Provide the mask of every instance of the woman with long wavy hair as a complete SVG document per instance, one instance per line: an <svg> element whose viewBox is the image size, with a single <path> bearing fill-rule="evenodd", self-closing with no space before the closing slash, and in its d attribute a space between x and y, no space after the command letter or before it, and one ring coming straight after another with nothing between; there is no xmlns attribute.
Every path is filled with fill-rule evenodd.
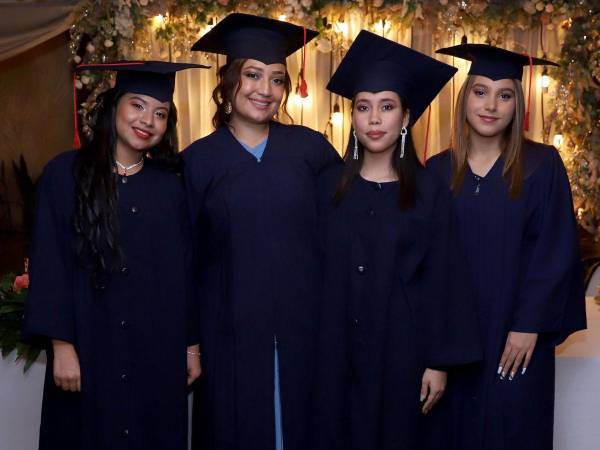
<svg viewBox="0 0 600 450"><path fill-rule="evenodd" d="M184 150L185 176L198 253L198 279L201 303L201 344L204 374L195 392L193 448L207 450L237 449L242 450L307 450L308 430L320 283L320 260L318 250L316 205L316 178L323 169L339 160L337 153L321 134L302 126L284 125L275 119L283 114L291 83L286 68L286 58L315 36L315 32L285 22L243 14L231 14L198 41L192 50L227 54L227 62L219 71L219 83L213 94L217 109L214 119L215 131Z"/></svg>
<svg viewBox="0 0 600 450"><path fill-rule="evenodd" d="M553 147L525 139L524 135L529 119L521 82L524 66L529 66L530 75L534 65L553 63L484 44L465 44L437 51L472 61L469 74L457 98L451 148L428 160L427 167L440 175L453 192L453 206L458 222L457 239L466 258L469 277L472 282L482 331L483 364L456 372L451 381L454 401L452 415L458 425L453 449L461 450L551 450L553 446L553 426L555 346L573 332L585 328L583 281L579 259L577 232L569 183L560 154Z"/></svg>
<svg viewBox="0 0 600 450"><path fill-rule="evenodd" d="M419 431L424 424L423 414L429 414L445 392L447 367L477 361L479 353L473 309L468 296L456 295L456 285L445 269L454 253L451 235L450 195L446 187L422 167L411 140L411 128L457 69L402 45L363 30L353 43L328 85L329 90L352 101L352 125L343 166L326 171L319 179L319 192L325 251L324 288L320 329L314 450L416 450L425 438Z"/></svg>
<svg viewBox="0 0 600 450"><path fill-rule="evenodd" d="M48 356L40 433L40 450L102 450L131 449L182 450L186 448L187 399L186 388L200 373L197 325L193 322L187 325L187 318L195 316L195 297L190 283L189 224L177 148L176 125L177 117L172 98L176 70L202 66L146 61L129 61L111 64L78 66L78 70L117 70L116 86L99 95L91 116L92 136L80 150L63 153L48 163L40 180L31 255L31 280L24 326L25 337L47 343Z"/></svg>

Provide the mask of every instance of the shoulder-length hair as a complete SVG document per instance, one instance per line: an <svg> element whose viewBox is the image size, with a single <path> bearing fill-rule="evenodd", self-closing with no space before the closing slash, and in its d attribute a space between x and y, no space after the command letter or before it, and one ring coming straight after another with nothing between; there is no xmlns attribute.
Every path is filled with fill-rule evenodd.
<svg viewBox="0 0 600 450"><path fill-rule="evenodd" d="M117 141L116 118L117 106L124 93L112 88L99 95L95 106L90 115L92 135L78 152L75 167L75 208L73 220L76 239L76 252L81 266L92 271L95 276L118 269L122 264L124 259L119 243L118 194L115 155ZM166 131L160 143L147 151L146 155L165 169L176 172L181 172L180 158L177 152L177 134L176 130L177 116L175 105L171 102Z"/></svg>
<svg viewBox="0 0 600 450"><path fill-rule="evenodd" d="M415 207L418 194L416 183L416 171L423 166L417 156L412 137L412 131L409 127L406 138L403 158L400 158L401 150L401 139L399 138L393 151L392 158L392 167L399 181L398 206L400 210L409 210ZM349 135L347 147L344 156L344 168L333 199L333 205L339 205L348 191L353 180L359 175L364 159L364 147L358 140L358 159L353 159L354 143L353 128L351 127ZM404 111L410 110L405 105L404 99L400 98L401 104ZM354 101L352 104L352 111L354 111Z"/></svg>
<svg viewBox="0 0 600 450"><path fill-rule="evenodd" d="M515 95L515 109L513 119L504 132L502 152L505 158L503 176L509 181L509 194L512 199L518 198L521 192L523 181L522 152L524 140L524 125L525 107L524 96L521 81L514 78L513 82ZM452 168L451 189L455 195L462 187L467 169L471 130L467 120L467 101L473 87L475 76L469 75L463 84L459 92L456 104L451 139Z"/></svg>
<svg viewBox="0 0 600 450"><path fill-rule="evenodd" d="M240 58L232 61L219 68L218 73L218 83L212 93L212 99L216 106L216 111L212 119L213 127L217 129L229 124L231 118L231 114L227 114L226 109L228 103L233 104L236 96L241 86L241 75L242 69L247 59ZM292 86L289 74L286 69L284 85L284 96L281 107L284 115L291 121L293 121L287 110L287 103Z"/></svg>

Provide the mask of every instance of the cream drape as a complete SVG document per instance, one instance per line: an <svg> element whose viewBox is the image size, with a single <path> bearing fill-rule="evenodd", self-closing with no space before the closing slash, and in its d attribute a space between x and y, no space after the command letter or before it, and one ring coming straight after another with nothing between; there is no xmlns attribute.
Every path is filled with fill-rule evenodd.
<svg viewBox="0 0 600 450"><path fill-rule="evenodd" d="M51 1L44 2L19 0L14 1L4 0L0 4L0 61L7 59L26 51L66 31L74 20L71 15L79 0Z"/></svg>
<svg viewBox="0 0 600 450"><path fill-rule="evenodd" d="M306 57L306 77L309 87L309 97L301 105L297 103L293 91L288 103L288 111L296 124L301 124L326 133L338 152L343 153L347 141L350 122L350 103L330 94L325 88L332 72L339 62L342 52L325 53L318 51L315 45L309 45ZM389 30L385 36L457 67L459 71L432 103L430 112L426 111L413 128L413 134L418 152L422 156L424 152L427 126L429 120L429 131L427 135L427 156L432 155L447 147L449 142L454 101L465 78L469 63L462 60L433 53L438 47L434 41L434 22L426 20L411 29ZM216 72L218 65L224 64L225 59L222 55L217 61L208 55L195 53L191 57L196 62L214 64L210 70L195 70L182 72L178 77L175 99L179 113L179 132L181 148L212 131L211 119L214 109L211 99L211 92L216 83ZM547 131L543 136L542 113L542 95L544 99L544 116L547 123L553 100L553 85L543 93L541 81L542 68L535 66L531 94L531 126L528 136L534 140L543 141L545 136L552 144L552 135ZM507 30L504 47L517 51L528 52L534 56L541 56L540 28L528 30ZM558 57L560 50L559 31L544 30L542 37L544 49L549 57ZM348 37L355 36L362 27L361 16L349 14L345 18ZM288 58L287 65L295 88L301 60L301 51ZM344 114L343 124L332 129L328 124L336 101ZM448 46L460 43L461 35L450 35L439 46ZM525 68L523 81L526 97L530 69ZM469 35L471 42L483 42L485 38ZM157 58L161 55L157 44L153 56Z"/></svg>

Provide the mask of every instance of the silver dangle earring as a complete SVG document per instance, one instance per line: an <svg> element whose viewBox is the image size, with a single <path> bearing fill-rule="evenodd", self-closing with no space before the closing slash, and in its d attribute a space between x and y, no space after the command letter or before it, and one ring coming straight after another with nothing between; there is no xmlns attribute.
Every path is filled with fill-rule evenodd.
<svg viewBox="0 0 600 450"><path fill-rule="evenodd" d="M228 100L225 104L224 109L225 114L230 115L232 111L232 103L229 101Z"/></svg>
<svg viewBox="0 0 600 450"><path fill-rule="evenodd" d="M405 151L405 146L406 136L408 132L406 127L403 126L401 130L401 145L400 158L402 159L404 156Z"/></svg>
<svg viewBox="0 0 600 450"><path fill-rule="evenodd" d="M358 160L359 156L358 155L358 141L355 130L353 130L354 143L353 154L353 158L354 160Z"/></svg>

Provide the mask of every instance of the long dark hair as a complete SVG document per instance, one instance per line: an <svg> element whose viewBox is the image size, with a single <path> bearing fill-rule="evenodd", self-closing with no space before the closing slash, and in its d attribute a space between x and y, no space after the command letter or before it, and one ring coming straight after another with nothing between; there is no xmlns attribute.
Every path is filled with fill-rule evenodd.
<svg viewBox="0 0 600 450"><path fill-rule="evenodd" d="M232 115L226 113L226 105L233 102L241 86L241 75L242 69L247 59L240 58L232 61L220 67L218 73L218 83L212 93L212 98L217 108L212 120L213 126L216 129L229 124ZM293 121L287 110L287 103L292 86L290 77L286 69L284 85L284 96L281 106L284 115L291 121Z"/></svg>
<svg viewBox="0 0 600 450"><path fill-rule="evenodd" d="M78 152L75 168L75 201L74 224L76 236L76 252L80 263L83 267L92 271L95 276L116 270L122 265L124 257L119 244L118 203L117 174L115 170L115 152L117 140L116 121L116 111L118 103L124 93L113 88L106 91L98 96L96 105L90 114L90 124L93 132L91 137ZM146 156L168 171L180 172L181 164L177 149L177 136L176 132L177 114L175 105L171 102L165 135L158 145L148 150Z"/></svg>
<svg viewBox="0 0 600 450"><path fill-rule="evenodd" d="M405 140L404 157L400 159L401 149L401 140L399 137L392 155L392 167L399 181L398 200L398 207L403 211L411 209L415 206L418 193L416 185L416 171L423 166L418 158L416 154L412 137L412 131L409 127ZM333 199L334 205L339 205L348 191L353 180L359 175L364 159L364 147L358 140L358 159L353 159L354 145L354 130L352 126L349 135L348 143L344 157L344 168ZM402 98L400 104L405 105ZM354 103L351 108L354 109Z"/></svg>

